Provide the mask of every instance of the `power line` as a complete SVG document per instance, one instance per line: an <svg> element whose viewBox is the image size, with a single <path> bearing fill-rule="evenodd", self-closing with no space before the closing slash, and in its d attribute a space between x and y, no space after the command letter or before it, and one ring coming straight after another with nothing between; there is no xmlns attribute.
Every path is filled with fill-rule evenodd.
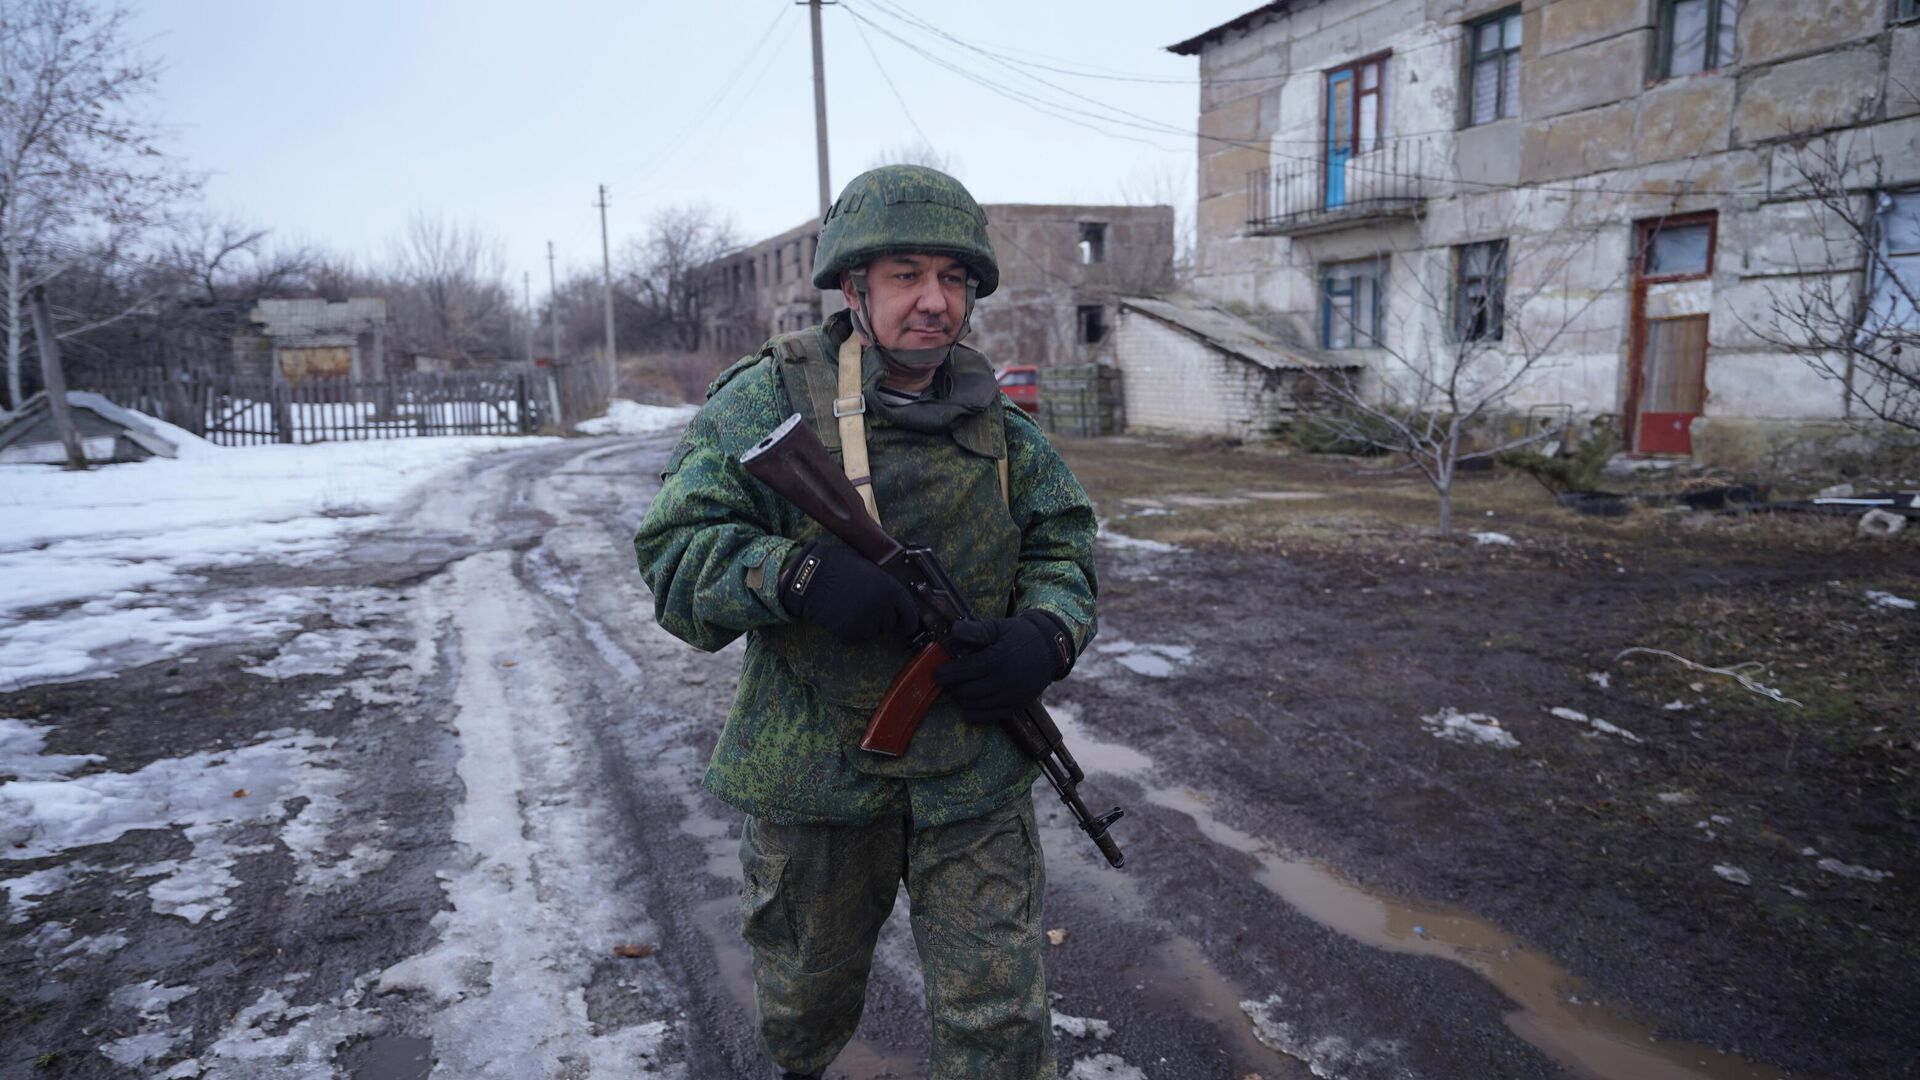
<svg viewBox="0 0 1920 1080"><path fill-rule="evenodd" d="M856 19L853 24L857 33L872 59L876 69L891 92L909 123L920 136L922 141L931 146L932 141L918 124L897 87L886 70L865 31L863 20Z"/></svg>
<svg viewBox="0 0 1920 1080"><path fill-rule="evenodd" d="M762 49L787 13L787 4L783 1L780 7L775 8L774 15L729 77L719 83L719 88L703 105L688 115L687 121L664 143L660 146L651 160L655 162L670 161L681 145L740 83L741 79L757 59ZM649 170L643 169L636 179L645 179Z"/></svg>
<svg viewBox="0 0 1920 1080"><path fill-rule="evenodd" d="M775 65L767 63L762 64L758 72L729 106L725 114L707 126L698 145L702 149L722 132ZM653 177L655 186L663 186L668 180L678 179L695 157L694 148L690 148L677 156L673 166L669 172ZM799 22L789 22L785 32L781 34L773 49L776 54L785 46L799 26Z"/></svg>
<svg viewBox="0 0 1920 1080"><path fill-rule="evenodd" d="M1086 100L1129 119L1101 115L1059 101L1043 101L980 76L890 31L843 4L850 14L917 55L988 90L1054 118L1074 122L1069 114L1081 116L1096 134L1146 144L1173 154L1184 151L1145 139L1100 128L1101 124L1129 127L1151 133L1195 138L1228 147L1260 150L1276 158L1307 164L1321 164L1319 154L1288 153L1274 148L1276 143L1325 147L1323 140L1274 139L1258 142L1205 134L1122 110L1018 70L1023 62L993 55L967 44L921 18L887 10L888 14L985 56L1041 85ZM1345 162L1347 172L1401 176L1407 179L1482 189L1659 197L1670 197L1674 192L1647 189L1613 188L1600 184L1588 186L1483 181L1388 170L1366 164L1357 157ZM1749 192L1695 188L1683 193L1692 195L1738 196ZM1452 133L1455 128L1399 135L1406 139L1419 135ZM1452 39L1433 45L1453 45Z"/></svg>
<svg viewBox="0 0 1920 1080"><path fill-rule="evenodd" d="M990 46L975 39L967 39L958 35L946 34L950 39L983 52L994 52L1008 59L1027 64L1034 68L1077 77L1110 81L1152 84L1201 85L1203 79L1141 76L1066 59L1035 51L1012 46L997 44ZM1286 75L1257 76L1218 78L1204 81L1211 83L1268 82L1286 79ZM1009 54L1021 54L1055 62L1051 65L1031 60L1021 62Z"/></svg>

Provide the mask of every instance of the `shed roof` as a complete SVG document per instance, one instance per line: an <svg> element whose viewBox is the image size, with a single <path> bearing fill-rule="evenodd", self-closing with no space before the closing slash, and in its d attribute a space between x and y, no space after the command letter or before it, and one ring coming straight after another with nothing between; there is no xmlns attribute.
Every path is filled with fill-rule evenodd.
<svg viewBox="0 0 1920 1080"><path fill-rule="evenodd" d="M1247 320L1200 298L1187 296L1121 297L1119 304L1186 332L1223 351L1269 370L1334 370L1358 368L1359 364L1335 362L1267 331Z"/></svg>
<svg viewBox="0 0 1920 1080"><path fill-rule="evenodd" d="M123 435L153 455L170 458L175 457L178 451L172 441L158 434L138 415L113 403L97 392L69 391L67 397L69 407L76 412L76 426L82 428L82 435L105 434ZM41 391L28 399L0 428L0 448L59 440L54 432L45 392ZM85 414L93 414L90 422Z"/></svg>

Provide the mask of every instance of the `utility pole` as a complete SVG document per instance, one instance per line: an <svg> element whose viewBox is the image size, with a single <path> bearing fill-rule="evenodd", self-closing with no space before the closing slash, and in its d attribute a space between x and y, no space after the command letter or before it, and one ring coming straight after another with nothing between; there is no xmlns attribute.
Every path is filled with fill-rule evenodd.
<svg viewBox="0 0 1920 1080"><path fill-rule="evenodd" d="M552 354L550 359L553 364L558 365L561 359L561 339L557 308L557 288L555 268L555 256L553 243L550 239L547 244L548 250L550 286L549 309Z"/></svg>
<svg viewBox="0 0 1920 1080"><path fill-rule="evenodd" d="M523 271L523 280L525 307L527 320L526 329L526 359L529 366L533 365L535 358L534 338L537 316L531 300L530 271Z"/></svg>
<svg viewBox="0 0 1920 1080"><path fill-rule="evenodd" d="M819 214L824 219L832 200L830 180L821 12L823 4L832 0L799 0L809 7L811 32L818 183Z"/></svg>
<svg viewBox="0 0 1920 1080"><path fill-rule="evenodd" d="M613 387L615 359L615 338L614 313L607 220L606 186L602 183L599 187L599 203L603 248L603 286L608 387Z"/></svg>
<svg viewBox="0 0 1920 1080"><path fill-rule="evenodd" d="M548 240L548 252L550 291L549 296L549 313L552 347L547 382L549 402L551 409L551 425L557 427L565 425L566 417L559 385L561 377L561 341L557 302L557 285L553 242Z"/></svg>

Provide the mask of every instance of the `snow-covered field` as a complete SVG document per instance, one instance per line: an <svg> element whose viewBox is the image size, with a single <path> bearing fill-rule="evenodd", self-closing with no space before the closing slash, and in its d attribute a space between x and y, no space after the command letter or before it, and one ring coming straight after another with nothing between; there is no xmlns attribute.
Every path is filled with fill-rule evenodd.
<svg viewBox="0 0 1920 1080"><path fill-rule="evenodd" d="M109 675L118 667L160 659L215 640L247 639L285 632L311 604L311 598L282 593L225 601L196 600L197 571L260 561L303 563L337 552L356 535L386 524L381 516L419 484L475 455L547 441L520 437L455 437L236 448L217 447L179 429L148 419L180 447L179 458L98 467L83 474L30 465L0 467L0 687L11 689L46 681Z"/></svg>

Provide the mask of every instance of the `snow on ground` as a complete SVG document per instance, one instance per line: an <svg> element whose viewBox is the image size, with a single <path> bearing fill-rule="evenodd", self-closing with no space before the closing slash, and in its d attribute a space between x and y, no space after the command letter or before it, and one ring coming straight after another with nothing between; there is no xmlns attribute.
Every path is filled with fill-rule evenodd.
<svg viewBox="0 0 1920 1080"><path fill-rule="evenodd" d="M681 426L687 423L698 409L694 404L667 407L645 404L623 399L610 400L607 415L580 422L574 426L580 433L591 435L631 435L651 433Z"/></svg>
<svg viewBox="0 0 1920 1080"><path fill-rule="evenodd" d="M1451 707L1445 707L1439 712L1421 717L1421 722L1436 738L1491 746L1502 749L1514 749L1520 745L1517 739L1500 725L1500 721L1488 714L1476 713L1462 713Z"/></svg>
<svg viewBox="0 0 1920 1080"><path fill-rule="evenodd" d="M1590 726L1597 734L1614 735L1633 743L1639 743L1643 741L1640 737L1605 720L1568 707L1556 706L1546 710L1554 717L1576 723Z"/></svg>
<svg viewBox="0 0 1920 1080"><path fill-rule="evenodd" d="M38 768L28 763L15 774L39 777L0 783L0 860L38 859L92 844L108 843L133 830L180 828L193 847L190 855L129 869L126 876L144 882L155 912L180 916L190 923L224 920L231 908L228 892L239 883L231 869L240 857L274 851L271 845L237 843L239 836L261 825L282 827L282 840L298 862L300 882L312 889L331 887L355 875L322 861L341 812L338 793L347 781L328 756L334 740L284 728L253 744L155 761L134 772L103 771L69 778L74 756L43 757ZM5 882L12 917L89 867L62 867ZM375 856L357 849L342 861L359 870ZM308 800L289 814L288 802Z"/></svg>
<svg viewBox="0 0 1920 1080"><path fill-rule="evenodd" d="M356 535L387 524L381 517L415 487L473 456L549 441L519 437L415 438L290 446L218 447L170 425L150 421L181 448L178 459L102 466L81 474L43 466L0 467L0 687L14 688L52 680L100 676L221 640L252 640L284 633L316 605L316 597L278 590L210 602L192 595L200 581L192 571L263 561L303 564L339 551Z"/></svg>
<svg viewBox="0 0 1920 1080"><path fill-rule="evenodd" d="M1137 674L1154 678L1165 678L1171 676L1176 668L1192 661L1193 649L1189 646L1166 644L1136 643L1125 640L1105 640L1096 642L1092 647L1095 652L1110 655L1117 664Z"/></svg>
<svg viewBox="0 0 1920 1080"><path fill-rule="evenodd" d="M1103 519L1097 522L1097 542L1112 549L1131 550L1160 554L1170 554L1183 550L1176 545L1159 541L1128 536L1111 528L1108 522Z"/></svg>

